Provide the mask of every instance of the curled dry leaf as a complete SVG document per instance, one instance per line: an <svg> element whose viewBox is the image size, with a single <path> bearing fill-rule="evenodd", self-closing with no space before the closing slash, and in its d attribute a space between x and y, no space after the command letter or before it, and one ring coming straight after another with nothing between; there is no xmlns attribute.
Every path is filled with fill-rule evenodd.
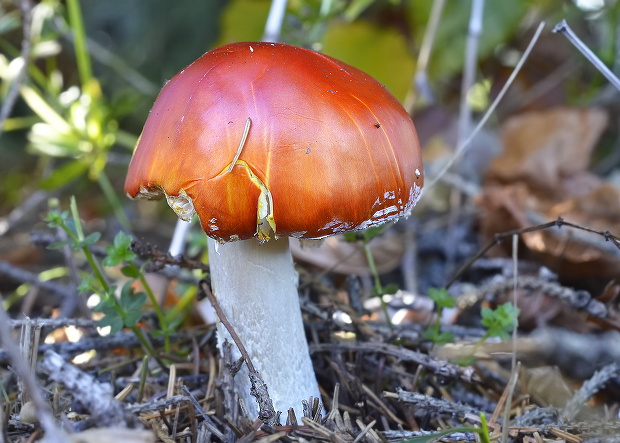
<svg viewBox="0 0 620 443"><path fill-rule="evenodd" d="M620 233L620 190L598 178L587 170L594 145L607 125L607 116L602 110L560 108L548 111L528 113L509 119L502 128L503 152L492 164L485 181L484 189L477 202L484 209L481 218L481 231L488 239L497 233L531 226L561 217L571 222L597 230ZM564 228L535 232L522 235L523 242L536 259L560 274L560 278L568 283L598 280L601 285L620 276L620 251L602 238L579 231Z"/></svg>
<svg viewBox="0 0 620 443"><path fill-rule="evenodd" d="M339 236L333 236L320 241L316 246L306 246L297 239L291 237L290 244L294 259L314 265L321 269L347 275L369 275L370 272L363 245L359 242L346 242ZM399 266L404 252L404 243L401 234L390 231L371 240L369 245L379 273L385 273L395 269Z"/></svg>
<svg viewBox="0 0 620 443"><path fill-rule="evenodd" d="M502 140L505 151L492 162L486 181L506 183L525 182L531 191L555 198L563 198L565 190L565 182L570 187L575 175L584 173L588 169L593 148L607 124L607 113L597 109L558 108L548 111L526 113L510 118L502 127ZM572 191L579 193L579 188Z"/></svg>

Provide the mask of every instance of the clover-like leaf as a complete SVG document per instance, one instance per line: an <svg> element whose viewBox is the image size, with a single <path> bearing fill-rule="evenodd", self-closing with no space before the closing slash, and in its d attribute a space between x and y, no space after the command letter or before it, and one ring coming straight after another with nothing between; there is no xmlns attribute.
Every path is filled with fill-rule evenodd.
<svg viewBox="0 0 620 443"><path fill-rule="evenodd" d="M124 324L123 318L119 315L106 315L97 321L97 326L102 327L110 326L110 333L113 334L119 332L123 328Z"/></svg>
<svg viewBox="0 0 620 443"><path fill-rule="evenodd" d="M453 308L456 304L456 299L450 296L445 288L438 289L434 288L429 288L428 294L430 299L434 301L438 308Z"/></svg>
<svg viewBox="0 0 620 443"><path fill-rule="evenodd" d="M509 332L513 329L515 321L518 321L519 309L510 303L506 303L499 306L495 309L485 308L481 309L482 325L488 329L488 335L498 337L505 341L509 336Z"/></svg>
<svg viewBox="0 0 620 443"><path fill-rule="evenodd" d="M130 249L132 237L122 232L120 232L115 236L113 244L106 246L106 253L107 255L103 261L103 265L109 267L116 266L124 262L130 262L135 259L136 255Z"/></svg>

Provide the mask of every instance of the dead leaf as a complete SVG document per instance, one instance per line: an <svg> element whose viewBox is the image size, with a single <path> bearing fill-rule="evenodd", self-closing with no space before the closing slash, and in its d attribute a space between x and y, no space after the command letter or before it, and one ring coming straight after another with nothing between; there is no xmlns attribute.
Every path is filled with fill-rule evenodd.
<svg viewBox="0 0 620 443"><path fill-rule="evenodd" d="M308 263L327 271L348 275L369 275L370 271L363 246L360 242L348 242L343 240L341 236L334 236L326 238L314 246L304 247L298 239L291 238L289 242L294 259ZM387 273L400 265L402 256L404 252L404 243L401 238L400 234L390 231L371 240L369 244L379 273Z"/></svg>
<svg viewBox="0 0 620 443"><path fill-rule="evenodd" d="M620 190L589 172L587 168L596 142L607 124L607 116L602 110L559 108L548 111L528 113L509 119L502 128L504 152L492 163L481 194L476 201L484 210L480 217L481 232L488 240L498 233L532 226L559 218L602 232L620 233ZM531 257L558 273L562 281L571 284L591 283L599 291L609 280L620 277L620 251L600 236L568 228L555 228L521 235L522 239ZM521 257L525 259L528 255L521 251Z"/></svg>
<svg viewBox="0 0 620 443"><path fill-rule="evenodd" d="M607 123L607 115L603 110L593 109L557 108L552 110L522 114L511 118L502 126L502 137L504 152L492 162L487 179L504 183L525 182L531 190L548 193L553 196L564 190L557 186L567 178L587 170L593 149Z"/></svg>

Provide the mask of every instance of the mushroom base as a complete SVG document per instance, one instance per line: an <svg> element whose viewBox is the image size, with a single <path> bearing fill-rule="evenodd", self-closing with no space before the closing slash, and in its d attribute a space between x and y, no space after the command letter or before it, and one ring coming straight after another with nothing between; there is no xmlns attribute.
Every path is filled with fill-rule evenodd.
<svg viewBox="0 0 620 443"><path fill-rule="evenodd" d="M254 366L264 379L276 411L283 411L282 418L286 417L287 410L292 407L299 421L302 416L302 400L308 400L310 396L321 398L311 360L302 320L297 288L298 277L294 268L287 237L261 244L253 239L220 244L209 238L209 260L213 290L222 309L246 348ZM249 412L255 418L258 414L257 402L250 394L250 383L246 365L235 377L235 389L244 400ZM225 339L233 341L223 326L218 324L218 341L220 348ZM236 347L233 356L237 359L240 355Z"/></svg>

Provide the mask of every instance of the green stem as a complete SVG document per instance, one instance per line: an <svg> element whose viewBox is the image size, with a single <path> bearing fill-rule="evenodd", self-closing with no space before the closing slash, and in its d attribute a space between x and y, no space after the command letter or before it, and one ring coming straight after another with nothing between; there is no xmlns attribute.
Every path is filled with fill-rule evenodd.
<svg viewBox="0 0 620 443"><path fill-rule="evenodd" d="M384 299L383 287L380 280L379 274L377 270L373 255L368 241L364 241L364 250L369 267L374 280L375 288L377 295L380 299L381 305L382 310L386 319L386 323L387 323L390 329L392 329L393 325L389 314L387 305Z"/></svg>
<svg viewBox="0 0 620 443"><path fill-rule="evenodd" d="M111 289L97 261L88 246L82 246L81 248L87 260L97 279L100 283L103 289L104 297L110 297L113 301L115 310L122 315L125 311L115 296L111 293ZM71 238L81 243L84 239L84 235L77 208L75 197L72 197L70 206L73 219L75 226L75 234L63 223L63 228ZM152 348L140 329L135 325L130 328L141 343L146 352L154 358L157 357L155 350Z"/></svg>
<svg viewBox="0 0 620 443"><path fill-rule="evenodd" d="M178 301L167 311L166 316L167 321L171 321L179 316L191 303L196 298L197 292L194 286L184 293Z"/></svg>
<svg viewBox="0 0 620 443"><path fill-rule="evenodd" d="M92 78L92 72L91 61L88 52L85 32L79 0L67 0L67 5L70 25L73 35L76 59L82 87L83 91L87 91L87 86L90 82Z"/></svg>
<svg viewBox="0 0 620 443"><path fill-rule="evenodd" d="M165 351L168 353L170 352L170 338L169 336L170 332L168 328L168 323L166 318L162 311L157 299L154 294L151 287L147 281L144 274L141 272L139 279L154 309L159 322L160 326L163 331Z"/></svg>
<svg viewBox="0 0 620 443"><path fill-rule="evenodd" d="M142 364L140 372L140 379L138 387L137 400L138 403L141 403L144 395L144 390L148 373L148 363L149 361L147 356L145 356L142 361Z"/></svg>
<svg viewBox="0 0 620 443"><path fill-rule="evenodd" d="M123 229L128 232L132 232L131 224L124 211L121 203L105 171L102 171L98 174L97 179L98 183L108 202L111 206L116 217Z"/></svg>
<svg viewBox="0 0 620 443"><path fill-rule="evenodd" d="M134 325L131 328L133 332L136 336L142 345L145 351L153 358L157 360L157 354L155 350L151 347L150 343L146 339L142 332L138 327Z"/></svg>

